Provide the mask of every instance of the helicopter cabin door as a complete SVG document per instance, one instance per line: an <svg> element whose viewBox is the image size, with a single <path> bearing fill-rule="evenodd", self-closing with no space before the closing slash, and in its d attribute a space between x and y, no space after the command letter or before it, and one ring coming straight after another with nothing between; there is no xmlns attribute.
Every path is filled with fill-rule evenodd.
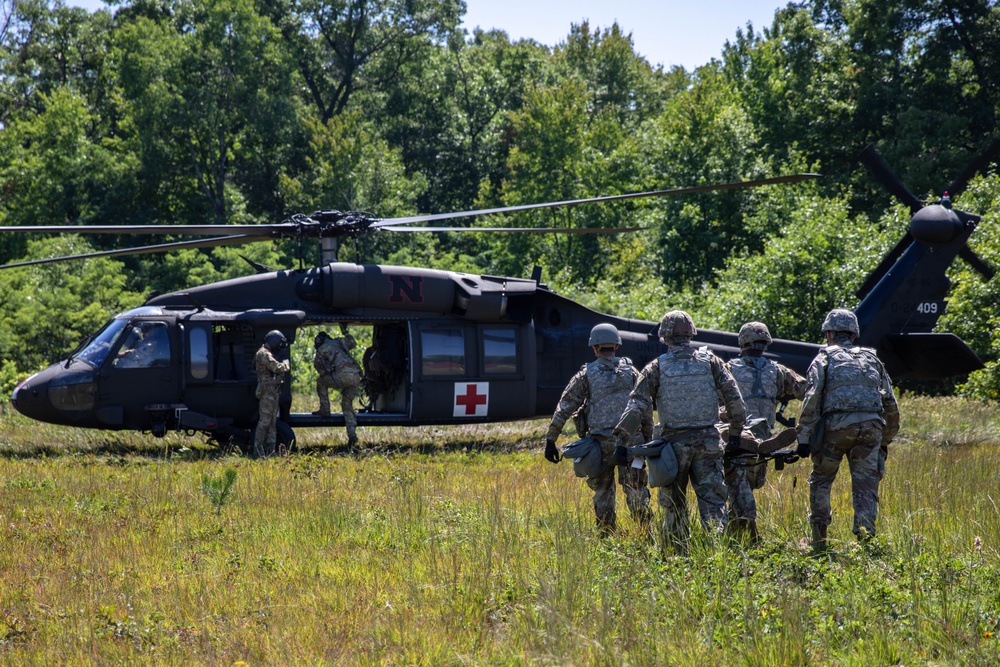
<svg viewBox="0 0 1000 667"><path fill-rule="evenodd" d="M416 321L411 323L412 375L413 398L411 416L416 423L455 423L521 419L533 416L536 396L535 368L532 364L535 358L533 325L526 323L480 324L450 321L442 322Z"/></svg>
<svg viewBox="0 0 1000 667"><path fill-rule="evenodd" d="M178 402L180 386L177 330L171 323L157 320L134 320L124 329L101 372L99 401L103 404L104 418L108 423L116 422L120 417L122 426L141 430L154 428L161 419L162 408Z"/></svg>

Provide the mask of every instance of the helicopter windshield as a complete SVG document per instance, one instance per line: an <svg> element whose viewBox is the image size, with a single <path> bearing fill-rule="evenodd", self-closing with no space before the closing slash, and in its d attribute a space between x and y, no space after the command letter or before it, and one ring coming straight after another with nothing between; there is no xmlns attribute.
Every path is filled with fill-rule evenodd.
<svg viewBox="0 0 1000 667"><path fill-rule="evenodd" d="M103 363L114 343L128 324L128 320L120 319L113 320L92 339L75 357L98 367Z"/></svg>

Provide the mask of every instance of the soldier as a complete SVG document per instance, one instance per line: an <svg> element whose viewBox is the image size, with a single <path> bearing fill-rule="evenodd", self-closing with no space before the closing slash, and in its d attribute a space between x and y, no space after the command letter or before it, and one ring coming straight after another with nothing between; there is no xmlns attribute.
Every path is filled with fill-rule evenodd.
<svg viewBox="0 0 1000 667"><path fill-rule="evenodd" d="M798 455L810 455L813 467L809 477L812 538L814 552L824 552L827 546L827 531L832 517L830 499L831 488L843 457L847 456L851 473L854 514L853 532L862 542L874 537L878 506L878 488L884 473L884 454L899 429L899 414L890 379L873 349L853 345L860 332L855 313L845 309L833 309L826 317L822 326L828 345L818 353L807 371L808 387L801 407Z"/></svg>
<svg viewBox="0 0 1000 667"><path fill-rule="evenodd" d="M746 418L745 406L735 381L722 360L705 347L695 348L690 344L697 331L690 315L683 311L669 311L663 316L659 328L660 339L668 346L667 352L650 362L641 372L639 381L615 430L616 435L629 436L636 431L642 414L655 406L659 420L657 427L659 437L669 442L676 456L678 467L676 481L658 491L659 503L664 512L663 532L664 542L671 541L679 554L686 554L690 532L686 494L689 477L697 495L702 524L708 529L723 533L727 522L725 507L727 494L723 470L723 446L716 426L720 402L725 406L730 424L730 446L738 446Z"/></svg>
<svg viewBox="0 0 1000 667"><path fill-rule="evenodd" d="M616 509L614 477L615 465L612 457L616 444L611 435L636 383L638 371L628 358L619 358L614 355L622 343L617 329L612 324L598 324L591 331L589 343L595 354L595 360L582 366L579 372L573 376L562 394L546 436L545 458L553 463L558 463L561 458L556 443L565 423L576 414L587 426L577 429L581 438L588 436L595 439L601 448L601 468L597 477L587 477L587 484L594 492L593 500L597 525L604 535L616 530ZM645 526L651 519L650 498L646 470L628 465L618 465L618 479L624 491L627 505L634 519ZM647 412L642 424L644 437L651 440L652 424L651 412Z"/></svg>
<svg viewBox="0 0 1000 667"><path fill-rule="evenodd" d="M256 354L254 359L258 382L255 395L259 400L259 417L254 440L254 454L260 458L274 453L276 446L276 426L279 409L280 388L284 378L290 367L288 361L279 361L273 356L287 345L287 341L282 331L272 330L266 334L264 342Z"/></svg>
<svg viewBox="0 0 1000 667"><path fill-rule="evenodd" d="M793 398L802 399L805 392L806 380L795 372L762 356L772 340L766 325L760 322L748 322L741 327L737 337L742 355L729 361L728 368L736 381L747 410L747 420L762 419L751 428L752 435L761 440L769 439L775 422L777 405ZM729 527L733 532L746 534L754 543L760 539L756 521L756 503L753 490L761 488L766 480L767 462L747 466L728 458L725 462L725 479L729 495Z"/></svg>
<svg viewBox="0 0 1000 667"><path fill-rule="evenodd" d="M344 417L349 447L356 445L358 440L356 433L357 423L354 403L361 380L361 368L350 353L356 346L356 342L344 325L341 325L342 338L332 338L325 332L320 332L314 339L315 354L313 365L319 373L316 383L320 406L313 414L327 417L331 414L330 410L329 389L336 389L340 391L342 413Z"/></svg>

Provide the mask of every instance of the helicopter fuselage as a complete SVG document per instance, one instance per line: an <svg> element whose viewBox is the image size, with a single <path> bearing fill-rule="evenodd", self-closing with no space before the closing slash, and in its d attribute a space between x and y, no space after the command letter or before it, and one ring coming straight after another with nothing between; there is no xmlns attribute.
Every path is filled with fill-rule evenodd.
<svg viewBox="0 0 1000 667"><path fill-rule="evenodd" d="M372 346L365 353L365 373L385 375L381 390L357 416L358 425L454 424L516 420L550 415L570 377L594 356L587 343L592 326L607 321L617 326L624 341L619 353L641 367L666 350L658 340L656 322L616 317L596 312L554 292L532 279L496 277L409 267L336 263L313 269L259 274L154 297L141 307L118 315L76 353L24 381L14 392L13 403L21 413L40 421L91 428L140 430L162 435L171 430L204 431L217 440L245 438L258 419L253 357L269 330L281 329L291 343L304 326L344 324L372 327ZM768 354L802 373L820 346L777 339ZM343 415L320 416L291 412L290 382L285 381L281 421L291 427L342 425ZM704 329L695 340L727 358L739 353L735 334Z"/></svg>

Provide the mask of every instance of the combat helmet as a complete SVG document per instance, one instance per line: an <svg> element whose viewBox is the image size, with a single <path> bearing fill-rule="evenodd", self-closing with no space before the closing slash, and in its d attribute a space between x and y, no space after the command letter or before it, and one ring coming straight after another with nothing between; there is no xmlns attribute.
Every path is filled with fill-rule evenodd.
<svg viewBox="0 0 1000 667"><path fill-rule="evenodd" d="M319 348L325 341L330 339L330 335L325 331L320 331L314 338L314 347Z"/></svg>
<svg viewBox="0 0 1000 667"><path fill-rule="evenodd" d="M659 335L662 340L667 343L672 342L678 338L692 338L698 333L692 318L687 312L679 310L674 310L666 312L661 320L659 327Z"/></svg>
<svg viewBox="0 0 1000 667"><path fill-rule="evenodd" d="M755 321L743 324L738 333L738 343L741 349L749 348L762 350L772 343L772 339L767 327L764 323Z"/></svg>
<svg viewBox="0 0 1000 667"><path fill-rule="evenodd" d="M860 335L859 325L855 313L847 309L834 309L829 312L824 320L821 328L824 332L828 331L837 332L848 332L852 334L856 337Z"/></svg>
<svg viewBox="0 0 1000 667"><path fill-rule="evenodd" d="M264 341L273 352L281 349L287 345L287 340L284 334L278 330L270 330L265 336Z"/></svg>
<svg viewBox="0 0 1000 667"><path fill-rule="evenodd" d="M608 323L603 323L594 326L590 333L589 342L589 346L616 345L621 346L622 340L616 327Z"/></svg>

